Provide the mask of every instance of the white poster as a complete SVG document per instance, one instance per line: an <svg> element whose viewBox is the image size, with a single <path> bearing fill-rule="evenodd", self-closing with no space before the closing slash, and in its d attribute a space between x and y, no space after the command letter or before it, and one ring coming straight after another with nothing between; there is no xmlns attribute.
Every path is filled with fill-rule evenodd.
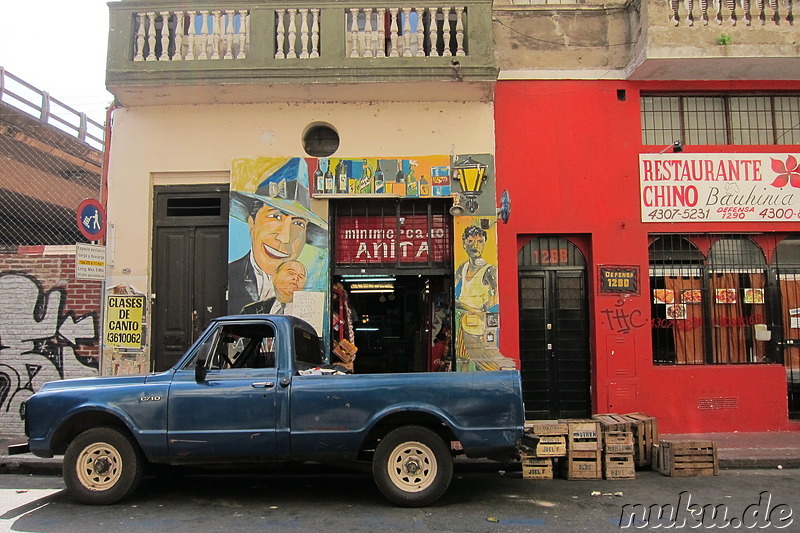
<svg viewBox="0 0 800 533"><path fill-rule="evenodd" d="M640 202L643 222L751 221L800 222L800 155L781 153L753 154L682 154L639 154Z"/></svg>
<svg viewBox="0 0 800 533"><path fill-rule="evenodd" d="M297 317L309 323L315 330L318 336L322 337L325 296L325 292L309 291L295 291L293 299L292 315Z"/></svg>
<svg viewBox="0 0 800 533"><path fill-rule="evenodd" d="M105 280L105 257L105 246L80 243L76 243L75 266L75 275L76 279L89 280Z"/></svg>

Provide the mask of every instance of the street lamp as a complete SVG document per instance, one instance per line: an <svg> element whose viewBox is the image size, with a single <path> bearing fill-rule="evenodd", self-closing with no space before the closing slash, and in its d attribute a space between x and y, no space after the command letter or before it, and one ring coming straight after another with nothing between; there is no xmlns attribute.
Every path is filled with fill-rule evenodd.
<svg viewBox="0 0 800 533"><path fill-rule="evenodd" d="M459 181L462 191L462 195L467 199L464 207L468 212L473 213L477 211L478 207L477 197L481 194L483 185L486 180L486 172L488 166L475 160L469 155L466 159L453 165L453 178Z"/></svg>

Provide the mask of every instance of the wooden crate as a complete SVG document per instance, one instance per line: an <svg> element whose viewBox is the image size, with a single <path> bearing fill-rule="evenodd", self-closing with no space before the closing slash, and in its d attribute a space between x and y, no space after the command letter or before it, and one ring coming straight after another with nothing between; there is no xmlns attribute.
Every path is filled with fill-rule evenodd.
<svg viewBox="0 0 800 533"><path fill-rule="evenodd" d="M523 479L553 479L553 459L549 458L542 458L524 455L521 458Z"/></svg>
<svg viewBox="0 0 800 533"><path fill-rule="evenodd" d="M655 462L659 465L659 470L662 474L673 477L708 476L719 474L719 470L716 443L712 441L660 441L658 448L661 457Z"/></svg>
<svg viewBox="0 0 800 533"><path fill-rule="evenodd" d="M601 450L590 451L570 450L569 449L566 462L566 477L571 480L588 479L602 479Z"/></svg>
<svg viewBox="0 0 800 533"><path fill-rule="evenodd" d="M567 455L567 445L566 436L550 435L548 436L541 436L539 441L536 447L535 454L538 457L562 457Z"/></svg>
<svg viewBox="0 0 800 533"><path fill-rule="evenodd" d="M605 454L603 463L605 479L631 479L635 478L635 462L632 454Z"/></svg>
<svg viewBox="0 0 800 533"><path fill-rule="evenodd" d="M614 413L610 413L606 414L597 414L592 416L592 419L597 420L600 424L604 432L607 431L631 431L631 423L621 415Z"/></svg>
<svg viewBox="0 0 800 533"><path fill-rule="evenodd" d="M568 423L568 451L600 451L602 443L602 435L599 422L592 420L570 420Z"/></svg>
<svg viewBox="0 0 800 533"><path fill-rule="evenodd" d="M532 420L525 422L525 431L533 433L539 436L560 435L566 436L568 432L568 426L566 422L561 422L557 420Z"/></svg>
<svg viewBox="0 0 800 533"><path fill-rule="evenodd" d="M652 464L652 448L654 444L658 443L658 432L656 419L642 413L630 413L622 416L631 424L631 429L634 439L634 459L637 466L648 466Z"/></svg>
<svg viewBox="0 0 800 533"><path fill-rule="evenodd" d="M633 455L634 451L634 442L633 433L629 431L604 431L603 435L604 447L604 452L608 455Z"/></svg>

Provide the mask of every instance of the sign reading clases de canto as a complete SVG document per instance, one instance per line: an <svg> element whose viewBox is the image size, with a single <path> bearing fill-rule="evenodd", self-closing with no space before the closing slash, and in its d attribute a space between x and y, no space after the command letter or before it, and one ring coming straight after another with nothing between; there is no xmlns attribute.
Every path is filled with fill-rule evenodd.
<svg viewBox="0 0 800 533"><path fill-rule="evenodd" d="M109 347L132 348L140 348L143 343L143 318L145 303L145 296L108 295L106 305L106 316L104 344Z"/></svg>
<svg viewBox="0 0 800 533"><path fill-rule="evenodd" d="M800 221L800 155L781 153L755 154L640 154L639 161L640 185L640 200L643 222L754 221Z"/></svg>

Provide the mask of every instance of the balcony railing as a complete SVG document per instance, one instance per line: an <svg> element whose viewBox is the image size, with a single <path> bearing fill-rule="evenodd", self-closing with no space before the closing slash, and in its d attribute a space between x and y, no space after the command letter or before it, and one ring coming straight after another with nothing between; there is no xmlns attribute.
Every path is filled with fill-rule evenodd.
<svg viewBox="0 0 800 533"><path fill-rule="evenodd" d="M712 23L734 25L741 22L747 25L757 24L766 25L791 25L794 21L793 11L800 4L800 0L669 0L673 23L677 26L682 25L692 26L696 23L706 25Z"/></svg>
<svg viewBox="0 0 800 533"><path fill-rule="evenodd" d="M419 7L354 7L334 11L315 8L278 8L269 13L275 17L273 43L275 59L315 59L327 54L338 55L343 53L346 58L438 57L467 56L469 48L466 36L467 7L462 5L457 7L443 6ZM250 9L216 9L143 11L134 13L135 37L133 61L196 61L222 59L231 60L247 60L250 45ZM321 50L320 45L320 28L322 15L335 18L344 35L344 50Z"/></svg>

